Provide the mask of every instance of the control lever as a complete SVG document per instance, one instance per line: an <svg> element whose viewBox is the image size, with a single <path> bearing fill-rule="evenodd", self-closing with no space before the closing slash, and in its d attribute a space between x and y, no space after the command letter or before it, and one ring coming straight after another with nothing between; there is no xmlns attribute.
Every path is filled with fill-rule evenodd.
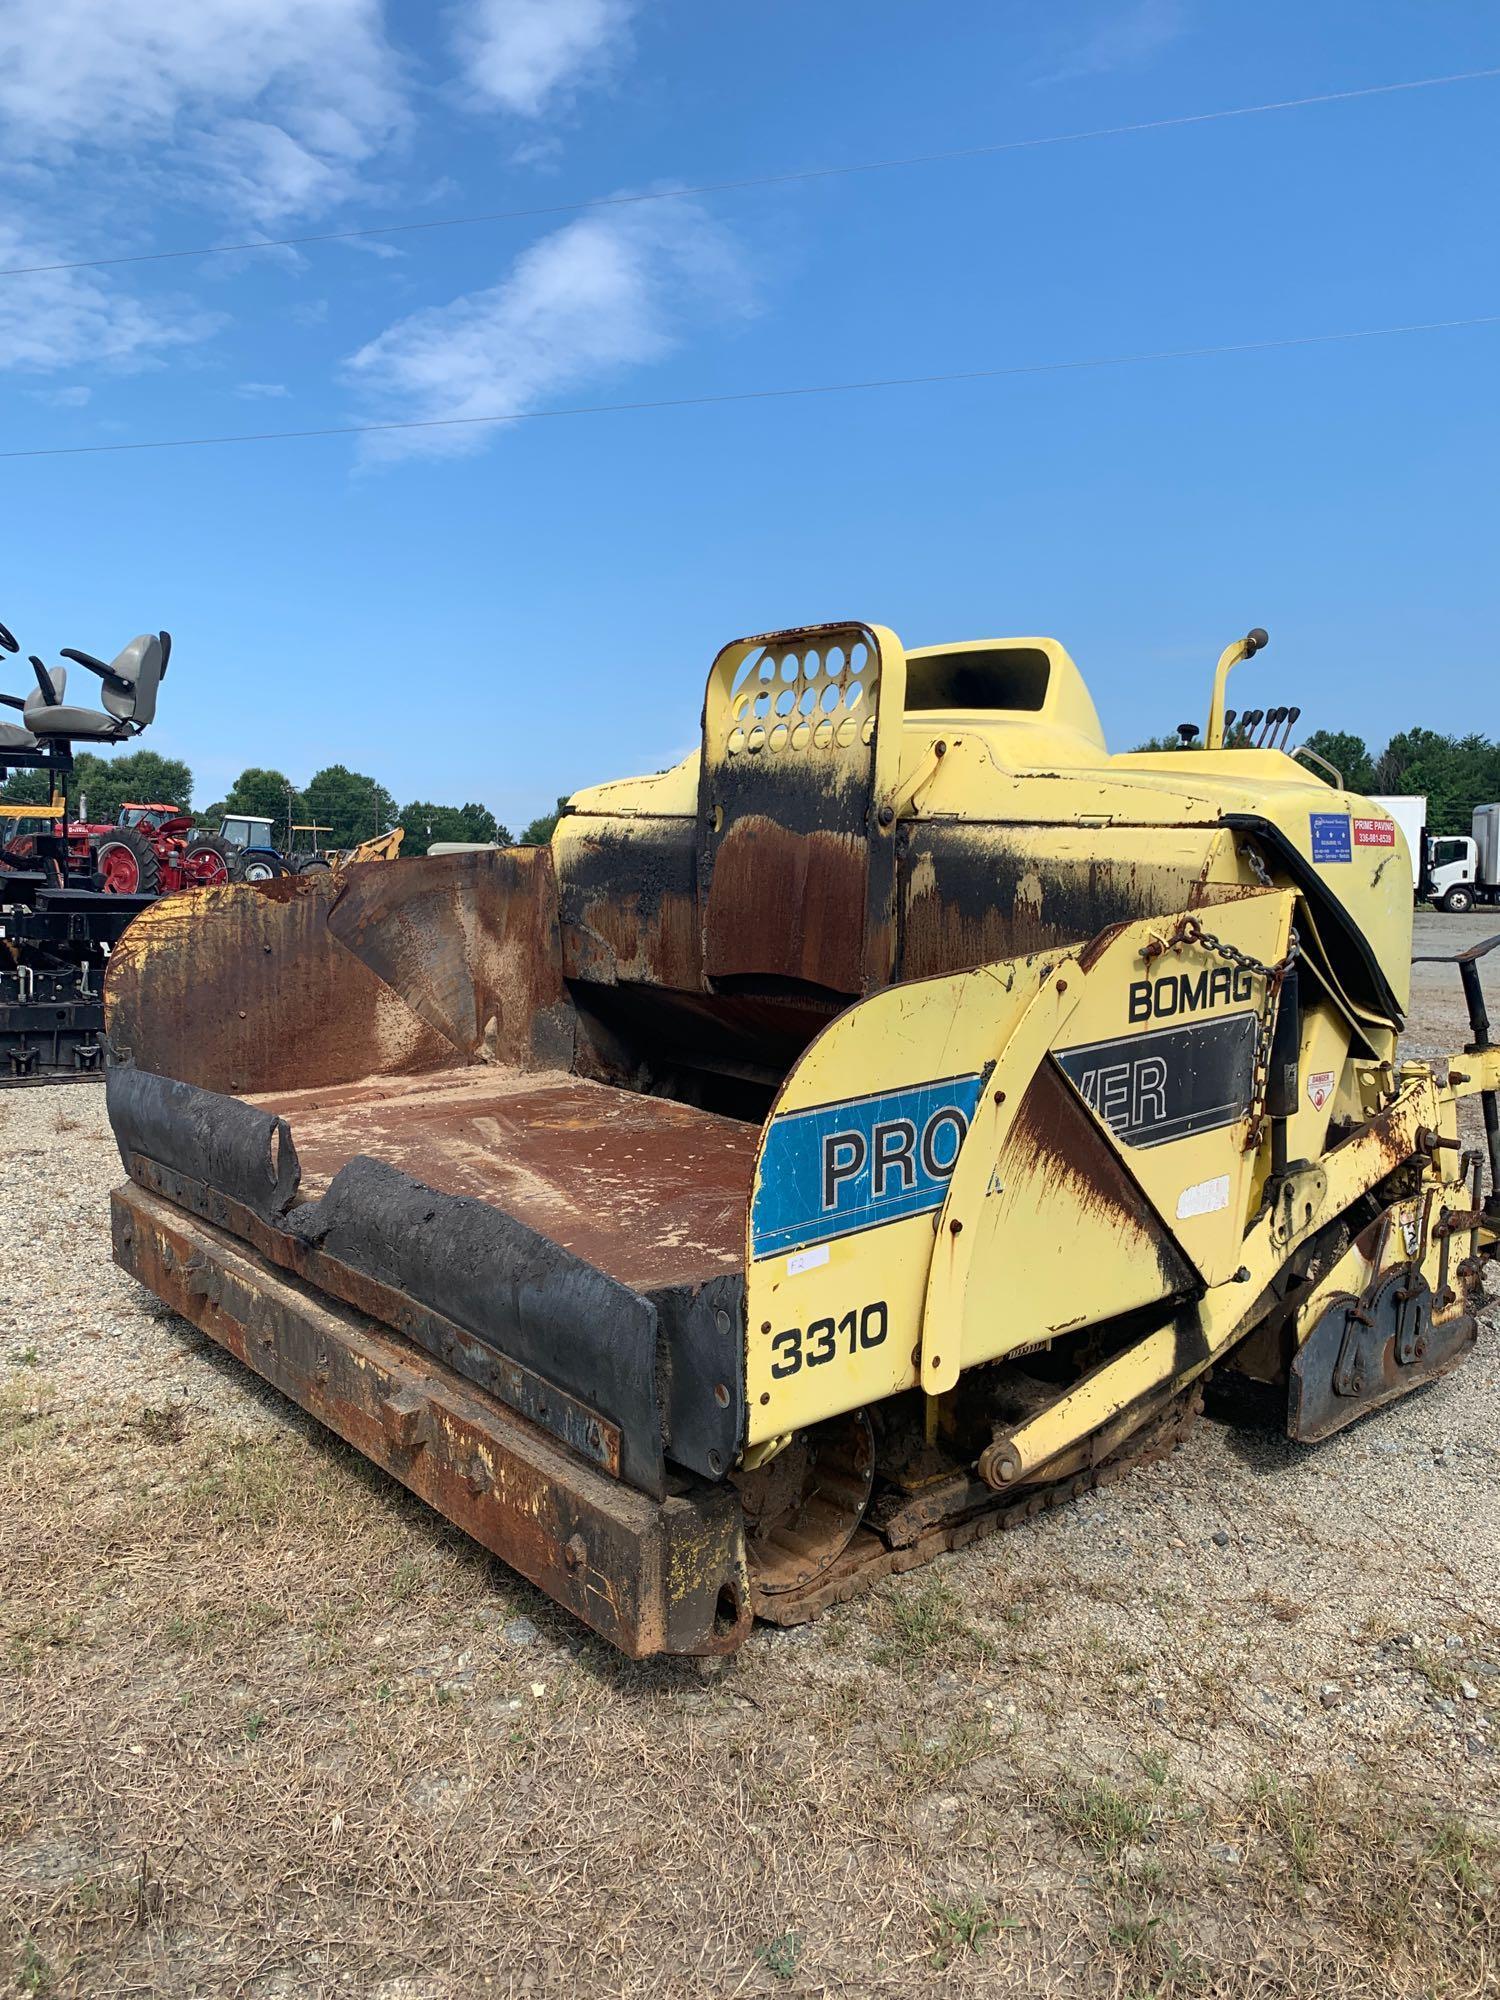
<svg viewBox="0 0 1500 2000"><path fill-rule="evenodd" d="M1287 719L1286 729L1281 744L1282 751L1286 751L1289 745L1292 730L1299 719L1302 712L1298 706L1293 705L1286 711Z"/></svg>
<svg viewBox="0 0 1500 2000"><path fill-rule="evenodd" d="M11 654L19 653L19 644L7 627L0 623L0 649Z"/></svg>

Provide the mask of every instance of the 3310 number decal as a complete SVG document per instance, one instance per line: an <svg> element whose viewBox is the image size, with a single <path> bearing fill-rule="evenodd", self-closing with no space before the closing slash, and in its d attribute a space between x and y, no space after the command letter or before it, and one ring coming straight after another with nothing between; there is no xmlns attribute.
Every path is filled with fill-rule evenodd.
<svg viewBox="0 0 1500 2000"><path fill-rule="evenodd" d="M850 1356L882 1345L888 1334L888 1315L886 1301L879 1300L845 1313L836 1320L830 1316L811 1321L806 1328L792 1327L776 1333L771 1343L774 1359L769 1370L773 1379L784 1379L799 1372L804 1366L815 1367L833 1360L840 1352Z"/></svg>

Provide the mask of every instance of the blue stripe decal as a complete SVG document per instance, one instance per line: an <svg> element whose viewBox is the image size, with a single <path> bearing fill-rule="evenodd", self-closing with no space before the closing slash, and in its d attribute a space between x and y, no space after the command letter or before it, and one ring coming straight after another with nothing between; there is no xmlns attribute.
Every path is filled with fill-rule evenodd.
<svg viewBox="0 0 1500 2000"><path fill-rule="evenodd" d="M773 1118L767 1133L751 1209L751 1255L756 1258L779 1254L941 1207L956 1158L979 1098L983 1077L970 1074L792 1112Z"/></svg>

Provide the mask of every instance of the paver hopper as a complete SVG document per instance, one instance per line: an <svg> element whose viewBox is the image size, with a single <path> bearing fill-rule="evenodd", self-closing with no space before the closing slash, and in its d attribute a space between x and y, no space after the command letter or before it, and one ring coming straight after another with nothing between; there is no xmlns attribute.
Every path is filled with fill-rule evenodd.
<svg viewBox="0 0 1500 2000"><path fill-rule="evenodd" d="M629 1654L729 1652L759 1616L794 1623L871 1582L1028 1515L1174 1443L1216 1366L1274 1397L1294 1438L1316 1439L1463 1360L1500 1218L1483 1159L1458 1144L1457 1100L1500 1085L1485 1023L1454 1077L1396 1058L1410 959L1410 885L1390 820L1273 749L1224 748L1223 677L1264 635L1225 652L1205 748L1111 757L1074 662L1047 638L905 650L887 629L849 623L764 635L726 647L710 672L699 750L671 771L578 793L547 848L466 853L200 892L147 910L109 968L110 1112L130 1180L114 1197L115 1255L164 1299Z"/></svg>

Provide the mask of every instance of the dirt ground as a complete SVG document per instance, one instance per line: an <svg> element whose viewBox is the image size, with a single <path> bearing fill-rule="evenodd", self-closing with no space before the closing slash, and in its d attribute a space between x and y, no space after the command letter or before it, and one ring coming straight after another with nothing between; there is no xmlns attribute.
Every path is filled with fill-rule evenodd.
<svg viewBox="0 0 1500 2000"><path fill-rule="evenodd" d="M760 1629L725 1676L705 1683L689 1665L629 1666L158 1306L109 1264L106 1193L119 1174L97 1085L0 1095L0 1970L21 1994L452 2000L474 1994L1253 1996L1494 1994L1500 1987L1500 1348L1493 1306L1478 1353L1460 1373L1313 1450L1204 1420L1172 1460L789 1634ZM1410 1043L1421 1054L1460 1048L1466 1032L1452 970L1418 967ZM1418 950L1456 950L1494 927L1490 918L1421 918Z"/></svg>

